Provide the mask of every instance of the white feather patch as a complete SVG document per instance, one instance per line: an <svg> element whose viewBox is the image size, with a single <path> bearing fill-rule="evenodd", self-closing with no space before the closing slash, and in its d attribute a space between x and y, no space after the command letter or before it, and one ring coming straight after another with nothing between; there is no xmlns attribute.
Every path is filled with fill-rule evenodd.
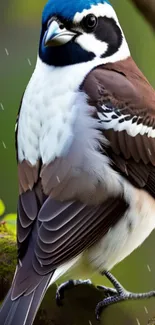
<svg viewBox="0 0 155 325"><path fill-rule="evenodd" d="M128 114L124 115L124 114L119 115L113 110L109 111L111 110L104 105L102 106L103 110L103 114L102 112L98 112L98 117L100 118L102 127L105 129L112 129L116 131L121 131L126 130L126 131L130 136L134 137L139 134L142 135L147 134L148 137L150 137L154 138L155 136L155 131L152 127L144 125L141 123L138 124L138 119L141 119L141 117L133 116L133 117ZM134 119L137 118L137 121L133 122L133 118ZM117 118L113 118L113 115L117 116ZM129 120L125 120L126 118ZM130 119L127 118L131 117ZM124 121L120 121L123 120L124 119Z"/></svg>
<svg viewBox="0 0 155 325"><path fill-rule="evenodd" d="M105 42L101 41L96 38L94 34L90 34L84 33L82 34L76 38L75 42L79 44L81 47L87 51L94 53L97 57L99 57L105 53L108 49L108 44Z"/></svg>

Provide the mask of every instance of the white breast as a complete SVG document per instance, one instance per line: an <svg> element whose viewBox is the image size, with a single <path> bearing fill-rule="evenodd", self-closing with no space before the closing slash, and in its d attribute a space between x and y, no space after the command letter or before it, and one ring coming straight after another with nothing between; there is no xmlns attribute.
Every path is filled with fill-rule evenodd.
<svg viewBox="0 0 155 325"><path fill-rule="evenodd" d="M114 265L115 265L121 261L135 250L139 246L140 246L155 228L155 201L149 194L142 190L137 189L128 184L124 181L124 196L129 204L129 208L124 215L116 225L112 227L109 231L103 238L103 239L91 248L89 249L88 253L88 257L90 262L93 266L101 271L108 270L112 269Z"/></svg>
<svg viewBox="0 0 155 325"><path fill-rule="evenodd" d="M24 159L28 160L33 165L41 157L44 164L54 159L55 157L61 155L62 151L67 150L67 147L72 140L72 131L71 126L73 123L75 115L75 103L77 94L75 90L75 84L73 87L70 79L64 78L63 69L52 69L48 68L38 60L37 66L28 86L25 93L22 104L19 121L18 136L18 155L20 161Z"/></svg>
<svg viewBox="0 0 155 325"><path fill-rule="evenodd" d="M84 79L87 74L93 67L102 63L102 59L97 59L91 62L79 64L71 66L57 68L48 66L45 64L38 58L35 70L24 95L20 113L18 129L18 157L21 162L24 159L28 160L33 166L39 158L42 158L43 163L47 163L66 151L70 145L73 137L72 126L78 110L77 104L79 91L79 88Z"/></svg>

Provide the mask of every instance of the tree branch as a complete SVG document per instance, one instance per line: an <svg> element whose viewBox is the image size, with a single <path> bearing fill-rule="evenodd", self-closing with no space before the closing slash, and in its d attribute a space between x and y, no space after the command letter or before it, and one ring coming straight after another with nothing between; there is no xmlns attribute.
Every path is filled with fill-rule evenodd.
<svg viewBox="0 0 155 325"><path fill-rule="evenodd" d="M138 9L142 14L153 29L154 31L155 29L155 0L130 0Z"/></svg>
<svg viewBox="0 0 155 325"><path fill-rule="evenodd" d="M65 292L65 297L62 307L58 307L56 303L55 297L56 291L56 285L54 285L49 288L47 292L34 322L34 325L72 325L76 323L76 325L99 325L105 325L104 316L102 313L102 319L100 323L96 320L95 315L95 308L98 302L102 300L105 296L102 290L98 290L92 285L83 285L74 288ZM8 235L6 231L3 234L0 228L0 302L3 300L7 292L10 287L16 263L16 243L15 238L10 235ZM120 324L132 325L135 324L135 319L125 311L123 305L117 305L114 316L110 314L111 323L113 324L113 320L117 319L117 323ZM153 325L153 323L148 324Z"/></svg>

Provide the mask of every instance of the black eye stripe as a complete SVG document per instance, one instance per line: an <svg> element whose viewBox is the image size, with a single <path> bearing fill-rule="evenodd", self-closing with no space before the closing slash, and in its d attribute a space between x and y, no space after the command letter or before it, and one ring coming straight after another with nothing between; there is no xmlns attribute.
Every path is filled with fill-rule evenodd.
<svg viewBox="0 0 155 325"><path fill-rule="evenodd" d="M103 42L107 43L108 47L107 51L103 55L102 57L106 57L110 56L116 52L120 47L122 43L123 38L122 33L119 27L113 18L103 17L98 17L98 24L94 32L95 37L99 40Z"/></svg>

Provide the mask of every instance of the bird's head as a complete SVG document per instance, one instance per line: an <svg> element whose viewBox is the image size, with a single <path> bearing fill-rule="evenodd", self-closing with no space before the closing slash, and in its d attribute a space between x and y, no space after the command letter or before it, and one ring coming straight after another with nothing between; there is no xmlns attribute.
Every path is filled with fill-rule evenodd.
<svg viewBox="0 0 155 325"><path fill-rule="evenodd" d="M115 12L108 0L49 0L43 11L41 36L40 38L39 55L42 61L48 65L61 66L71 65L79 63L91 61L97 58L103 59L103 63L114 62L129 56L129 50L124 36L120 26Z"/></svg>

